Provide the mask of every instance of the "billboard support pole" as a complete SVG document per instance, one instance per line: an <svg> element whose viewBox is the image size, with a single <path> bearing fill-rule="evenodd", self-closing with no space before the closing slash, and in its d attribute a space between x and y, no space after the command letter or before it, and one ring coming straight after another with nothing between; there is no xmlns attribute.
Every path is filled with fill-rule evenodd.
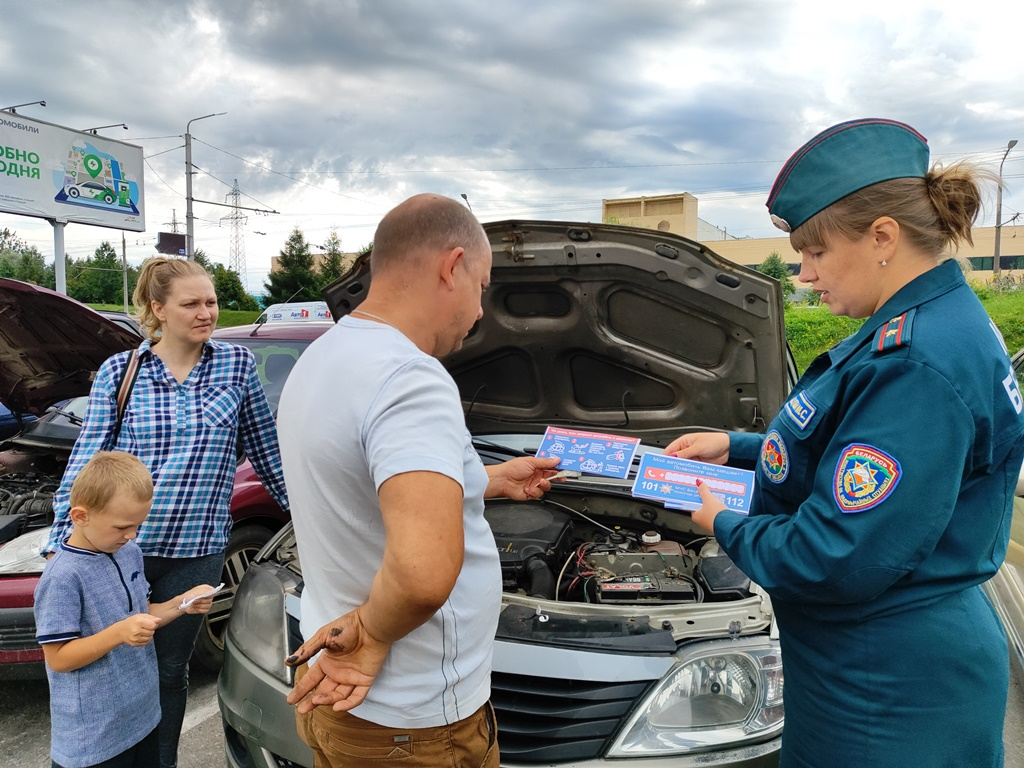
<svg viewBox="0 0 1024 768"><path fill-rule="evenodd" d="M66 220L62 219L51 219L50 222L54 229L55 282L56 291L62 294L67 295L65 259L64 229L66 225Z"/></svg>

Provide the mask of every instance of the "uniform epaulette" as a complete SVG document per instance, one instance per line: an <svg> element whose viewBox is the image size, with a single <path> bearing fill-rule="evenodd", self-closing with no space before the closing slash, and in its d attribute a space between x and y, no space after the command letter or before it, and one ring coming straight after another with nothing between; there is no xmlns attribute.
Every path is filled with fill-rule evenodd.
<svg viewBox="0 0 1024 768"><path fill-rule="evenodd" d="M913 322L916 310L912 309L893 318L878 330L874 338L874 351L883 352L902 346L909 346L911 342Z"/></svg>

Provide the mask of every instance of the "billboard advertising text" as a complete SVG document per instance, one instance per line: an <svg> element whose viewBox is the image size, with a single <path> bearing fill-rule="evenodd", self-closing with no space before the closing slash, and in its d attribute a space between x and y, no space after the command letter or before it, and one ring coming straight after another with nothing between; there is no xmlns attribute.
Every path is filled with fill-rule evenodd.
<svg viewBox="0 0 1024 768"><path fill-rule="evenodd" d="M5 112L0 112L0 212L135 231L145 231L143 195L143 152L141 147Z"/></svg>

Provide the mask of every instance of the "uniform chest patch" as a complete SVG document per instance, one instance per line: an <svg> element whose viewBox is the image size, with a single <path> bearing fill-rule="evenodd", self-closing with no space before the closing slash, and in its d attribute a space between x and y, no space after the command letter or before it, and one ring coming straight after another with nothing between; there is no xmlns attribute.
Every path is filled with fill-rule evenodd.
<svg viewBox="0 0 1024 768"><path fill-rule="evenodd" d="M800 429L804 429L810 422L813 418L817 410L805 392L801 392L789 400L784 409L786 413L790 418Z"/></svg>
<svg viewBox="0 0 1024 768"><path fill-rule="evenodd" d="M774 483L780 483L787 477L790 466L787 447L780 433L773 429L766 436L762 446L760 461L761 468L769 480Z"/></svg>
<svg viewBox="0 0 1024 768"><path fill-rule="evenodd" d="M843 513L861 512L874 507L881 503L896 487L901 477L902 471L899 462L887 454L871 446L862 444L851 444L843 452L837 464L833 483L835 500Z"/></svg>

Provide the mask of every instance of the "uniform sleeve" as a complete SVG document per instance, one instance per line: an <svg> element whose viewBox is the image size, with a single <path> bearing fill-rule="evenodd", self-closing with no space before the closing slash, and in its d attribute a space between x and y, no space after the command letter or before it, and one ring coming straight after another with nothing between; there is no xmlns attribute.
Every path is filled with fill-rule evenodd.
<svg viewBox="0 0 1024 768"><path fill-rule="evenodd" d="M64 642L82 637L81 620L82 603L78 580L65 573L55 573L51 567L50 572L43 575L36 588L33 607L36 626L36 639L41 644Z"/></svg>
<svg viewBox="0 0 1024 768"><path fill-rule="evenodd" d="M245 380L245 391L239 417L239 432L244 450L263 485L283 510L288 511L290 507L284 481L276 424L257 370L254 358L249 350L242 348L247 357Z"/></svg>
<svg viewBox="0 0 1024 768"><path fill-rule="evenodd" d="M740 464L752 465L758 459L764 439L764 435L755 433L732 432L728 434L730 438L729 453L729 464L742 465Z"/></svg>
<svg viewBox="0 0 1024 768"><path fill-rule="evenodd" d="M119 359L126 355L119 355L105 361L100 367L90 391L87 408L80 433L75 443L60 485L53 497L55 519L48 538L41 551L43 555L56 551L57 546L69 535L71 524L69 516L69 500L71 487L80 470L96 452L107 447L114 428L117 412L115 394L124 362Z"/></svg>
<svg viewBox="0 0 1024 768"><path fill-rule="evenodd" d="M362 434L371 475L377 489L389 478L405 472L420 471L435 472L450 477L465 488L464 469L467 431L457 388L445 370L434 360L418 360L402 367L386 382L367 415Z"/></svg>
<svg viewBox="0 0 1024 768"><path fill-rule="evenodd" d="M746 517L723 511L715 518L715 533L721 545L745 573L772 594L795 603L853 603L874 598L931 554L950 520L963 478L969 473L975 428L971 410L945 378L921 363L908 360L890 360L864 370L854 377L838 406L844 413L820 460L809 497L790 515L758 515Z"/></svg>

